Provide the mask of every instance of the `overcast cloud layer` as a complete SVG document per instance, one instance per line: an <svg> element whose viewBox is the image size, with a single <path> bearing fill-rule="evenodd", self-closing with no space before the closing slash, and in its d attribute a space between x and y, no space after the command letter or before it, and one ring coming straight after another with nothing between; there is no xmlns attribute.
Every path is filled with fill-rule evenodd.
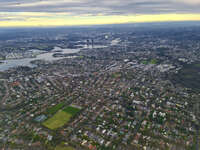
<svg viewBox="0 0 200 150"><path fill-rule="evenodd" d="M67 13L73 15L122 15L143 14L155 14L178 13L200 13L200 0L0 0L0 12L58 12Z"/></svg>
<svg viewBox="0 0 200 150"><path fill-rule="evenodd" d="M0 0L0 26L6 27L11 26L59 26L82 25L107 24L133 23L134 22L146 22L169 21L200 21L200 0Z"/></svg>

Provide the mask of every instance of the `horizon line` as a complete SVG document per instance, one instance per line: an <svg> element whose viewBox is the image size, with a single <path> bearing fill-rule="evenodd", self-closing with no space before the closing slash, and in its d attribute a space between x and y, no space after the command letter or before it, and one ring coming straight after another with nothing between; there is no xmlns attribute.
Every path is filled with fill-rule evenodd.
<svg viewBox="0 0 200 150"><path fill-rule="evenodd" d="M75 25L46 25L30 26L0 26L0 28L50 28L65 27L91 27L104 26L108 26L117 25L115 26L122 25L129 25L144 24L149 24L164 23L199 23L200 26L200 20L185 20L183 21L152 21L144 22L146 21L142 22L136 22L122 23L118 23L102 24L91 24Z"/></svg>
<svg viewBox="0 0 200 150"><path fill-rule="evenodd" d="M21 16L22 21L17 19L19 16L14 16L12 20L7 20L4 17L5 20L0 21L0 27L51 27L70 26L74 26L72 27L79 26L93 26L102 25L123 24L145 23L164 22L183 22L200 21L200 14L156 14L152 15L148 14L144 14L140 15L130 15L126 16L122 15L104 16L93 16L89 17L77 16L56 16L46 17L48 16L39 17ZM39 15L41 14L36 14Z"/></svg>

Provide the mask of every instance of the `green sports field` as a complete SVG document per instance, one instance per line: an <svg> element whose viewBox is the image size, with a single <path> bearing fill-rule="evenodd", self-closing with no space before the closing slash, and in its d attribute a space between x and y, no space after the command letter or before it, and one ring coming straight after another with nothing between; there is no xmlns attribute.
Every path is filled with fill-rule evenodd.
<svg viewBox="0 0 200 150"><path fill-rule="evenodd" d="M79 108L74 107L70 106L68 106L64 108L63 111L65 111L67 113L71 114L73 116L77 114L80 110Z"/></svg>
<svg viewBox="0 0 200 150"><path fill-rule="evenodd" d="M47 110L47 114L49 114L53 115L54 114L64 106L64 103L60 103L48 109Z"/></svg>
<svg viewBox="0 0 200 150"><path fill-rule="evenodd" d="M69 121L72 115L65 112L61 110L57 112L54 116L43 123L44 126L48 128L53 130L54 129L60 128L61 127Z"/></svg>
<svg viewBox="0 0 200 150"><path fill-rule="evenodd" d="M62 110L59 110L55 115L44 122L43 123L44 126L48 128L53 130L59 128L63 126L67 123L68 123L70 119L80 111L80 109L70 106L67 107Z"/></svg>

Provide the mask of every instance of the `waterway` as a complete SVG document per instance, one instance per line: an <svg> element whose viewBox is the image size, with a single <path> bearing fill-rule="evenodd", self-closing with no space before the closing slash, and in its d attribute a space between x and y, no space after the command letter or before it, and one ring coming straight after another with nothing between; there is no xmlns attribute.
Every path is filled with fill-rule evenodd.
<svg viewBox="0 0 200 150"><path fill-rule="evenodd" d="M60 60L58 59L62 59L65 57L53 57L53 54L57 53L59 50L59 53L66 54L74 53L78 53L81 49L86 48L93 48L91 47L87 47L86 45L82 45L83 48L73 49L68 49L70 48L64 49L63 49L59 47L54 47L54 49L49 52L43 52L35 57L36 58L28 58L18 59L14 59L2 60L0 64L0 71L5 71L11 68L22 66L27 66L32 68L37 66L31 63L31 62L35 60L53 61ZM108 46L100 45L94 45L93 49L94 48L103 48ZM35 50L38 51L40 50Z"/></svg>
<svg viewBox="0 0 200 150"><path fill-rule="evenodd" d="M52 51L44 53L42 53L38 55L34 58L30 58L16 59L10 59L1 61L2 63L0 65L0 71L5 71L11 68L17 67L19 66L23 66L34 67L37 65L32 64L31 61L38 60L53 61L61 59L63 59L63 57L53 57L53 53L54 54L57 52L55 51L59 51L59 53L66 53L64 54L69 53L67 54L72 53L76 53L80 51L80 49L63 49L59 47L54 47L54 49Z"/></svg>

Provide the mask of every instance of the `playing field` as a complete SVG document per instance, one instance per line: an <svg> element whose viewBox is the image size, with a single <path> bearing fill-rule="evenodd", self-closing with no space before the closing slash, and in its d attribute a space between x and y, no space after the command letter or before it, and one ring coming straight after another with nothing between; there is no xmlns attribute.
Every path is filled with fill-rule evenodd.
<svg viewBox="0 0 200 150"><path fill-rule="evenodd" d="M74 116L80 111L80 109L70 106L65 107L63 110L60 110L52 117L43 123L44 126L48 128L53 130L59 128L63 126Z"/></svg>
<svg viewBox="0 0 200 150"><path fill-rule="evenodd" d="M54 129L60 128L61 127L67 123L70 119L72 116L72 115L61 110L57 112L54 116L43 123L44 126L48 128L53 130Z"/></svg>
<svg viewBox="0 0 200 150"><path fill-rule="evenodd" d="M60 103L48 109L47 110L47 114L49 114L53 115L54 114L64 106L64 103Z"/></svg>
<svg viewBox="0 0 200 150"><path fill-rule="evenodd" d="M71 114L73 116L77 114L80 110L81 109L70 106L65 107L63 110L64 111L67 113Z"/></svg>

